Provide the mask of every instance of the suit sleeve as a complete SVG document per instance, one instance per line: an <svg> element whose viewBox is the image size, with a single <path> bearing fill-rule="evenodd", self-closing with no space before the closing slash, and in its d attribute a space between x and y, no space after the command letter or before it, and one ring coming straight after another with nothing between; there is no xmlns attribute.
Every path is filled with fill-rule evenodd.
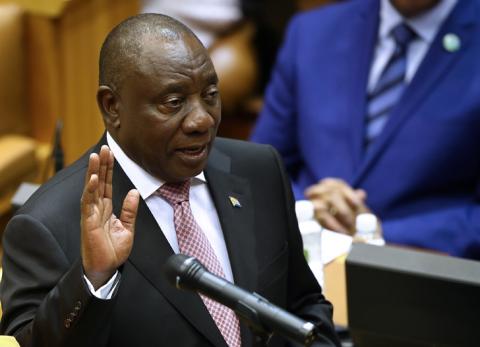
<svg viewBox="0 0 480 347"><path fill-rule="evenodd" d="M265 93L265 101L263 109L254 128L251 136L251 140L258 143L269 144L276 148L282 157L289 173L295 182L295 175L302 161L298 148L297 115L297 91L295 85L296 40L297 30L296 20L293 20L287 32L285 42L281 48L278 55L276 64L272 72L271 79Z"/></svg>
<svg viewBox="0 0 480 347"><path fill-rule="evenodd" d="M310 269L305 259L303 252L303 245L295 212L295 201L291 190L291 186L278 153L272 149L273 154L281 176L285 198L284 197L288 226L288 236L289 253L288 295L287 309L298 316L315 324L318 329L318 341L312 346L341 346L335 332L334 325L332 320L333 310L331 303L326 300L318 283Z"/></svg>
<svg viewBox="0 0 480 347"><path fill-rule="evenodd" d="M104 346L108 335L108 327L109 317L114 300L107 301L98 299L91 295L83 279L83 272L80 259L73 263L69 262L64 252L50 231L41 223L28 215L16 215L7 226L3 241L4 252L3 259L3 275L0 291L2 300L3 314L1 325L1 333L15 336L22 347Z"/></svg>
<svg viewBox="0 0 480 347"><path fill-rule="evenodd" d="M480 259L480 207L477 202L468 204L463 204L455 207L439 208L429 212L417 213L412 213L407 216L402 218L386 220L383 224L384 234L385 239L389 243L407 244L411 246L418 246L419 248L434 249L456 256L476 259Z"/></svg>

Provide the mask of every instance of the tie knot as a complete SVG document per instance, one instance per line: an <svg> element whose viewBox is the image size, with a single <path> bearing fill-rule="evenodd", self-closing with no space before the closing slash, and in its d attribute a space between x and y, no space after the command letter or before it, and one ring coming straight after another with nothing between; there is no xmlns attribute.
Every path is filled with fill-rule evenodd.
<svg viewBox="0 0 480 347"><path fill-rule="evenodd" d="M184 181L179 183L165 183L157 190L157 194L164 198L170 205L174 205L181 202L188 201L189 199L190 180L188 179Z"/></svg>
<svg viewBox="0 0 480 347"><path fill-rule="evenodd" d="M416 35L416 33L405 23L401 23L396 26L396 27L392 29L392 35L397 45L404 49Z"/></svg>

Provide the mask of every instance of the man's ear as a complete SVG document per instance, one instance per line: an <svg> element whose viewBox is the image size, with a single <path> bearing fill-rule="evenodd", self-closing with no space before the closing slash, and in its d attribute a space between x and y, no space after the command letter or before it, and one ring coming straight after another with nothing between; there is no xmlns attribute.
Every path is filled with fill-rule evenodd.
<svg viewBox="0 0 480 347"><path fill-rule="evenodd" d="M107 130L111 130L119 128L120 126L119 105L120 101L117 94L109 87L104 85L100 85L97 91L97 100L98 106L102 114Z"/></svg>

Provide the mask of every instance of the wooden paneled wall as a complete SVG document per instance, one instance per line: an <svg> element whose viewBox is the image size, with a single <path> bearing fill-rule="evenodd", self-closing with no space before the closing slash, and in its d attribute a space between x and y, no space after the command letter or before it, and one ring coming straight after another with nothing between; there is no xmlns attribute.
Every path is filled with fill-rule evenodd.
<svg viewBox="0 0 480 347"><path fill-rule="evenodd" d="M24 17L21 10L16 5L0 4L0 101L1 105L0 114L0 136L6 134L12 133L21 134L28 134L29 129L27 121L26 104L23 102L25 94L25 79L26 77L24 69L25 56L23 44L24 29L23 22Z"/></svg>
<svg viewBox="0 0 480 347"><path fill-rule="evenodd" d="M28 15L27 35L28 55L27 61L29 111L34 137L43 141L51 141L54 131L55 123L58 118L63 121L62 141L65 154L65 163L70 163L80 156L85 150L96 142L104 129L102 120L96 104L96 92L98 84L98 55L103 40L112 27L125 18L138 13L139 0L77 0L68 2L59 17L52 17L33 14Z"/></svg>

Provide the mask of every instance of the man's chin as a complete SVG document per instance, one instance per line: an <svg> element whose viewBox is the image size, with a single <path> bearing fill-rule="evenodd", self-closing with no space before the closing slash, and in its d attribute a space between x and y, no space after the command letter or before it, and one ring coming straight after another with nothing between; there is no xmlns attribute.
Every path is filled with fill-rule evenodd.
<svg viewBox="0 0 480 347"><path fill-rule="evenodd" d="M207 161L205 161L200 164L202 165L190 166L184 166L180 168L174 172L172 172L168 175L168 179L162 178L164 180L169 183L182 182L186 180L196 176L201 173L204 169L206 165Z"/></svg>

